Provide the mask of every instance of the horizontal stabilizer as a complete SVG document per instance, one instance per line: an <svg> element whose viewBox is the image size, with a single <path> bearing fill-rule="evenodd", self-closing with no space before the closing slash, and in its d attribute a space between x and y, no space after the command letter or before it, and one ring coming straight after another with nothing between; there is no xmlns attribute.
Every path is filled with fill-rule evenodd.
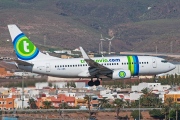
<svg viewBox="0 0 180 120"><path fill-rule="evenodd" d="M17 66L20 65L29 66L33 66L34 64L27 62L19 60L5 60L4 62L9 64L13 64Z"/></svg>
<svg viewBox="0 0 180 120"><path fill-rule="evenodd" d="M31 66L33 66L33 64L31 63L19 60L14 60L18 65Z"/></svg>

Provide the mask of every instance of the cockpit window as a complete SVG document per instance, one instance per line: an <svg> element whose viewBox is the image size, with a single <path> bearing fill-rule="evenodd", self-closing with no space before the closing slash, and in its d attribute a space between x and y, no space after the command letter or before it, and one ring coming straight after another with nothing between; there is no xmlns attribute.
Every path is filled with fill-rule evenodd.
<svg viewBox="0 0 180 120"><path fill-rule="evenodd" d="M161 60L162 63L167 63L169 61L165 60Z"/></svg>

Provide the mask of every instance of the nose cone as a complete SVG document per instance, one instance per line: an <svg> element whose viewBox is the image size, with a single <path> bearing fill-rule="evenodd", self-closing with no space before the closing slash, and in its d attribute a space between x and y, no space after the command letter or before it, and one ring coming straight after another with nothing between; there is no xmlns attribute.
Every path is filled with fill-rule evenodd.
<svg viewBox="0 0 180 120"><path fill-rule="evenodd" d="M169 68L170 66L170 70L172 70L176 68L177 67L173 64L171 62Z"/></svg>

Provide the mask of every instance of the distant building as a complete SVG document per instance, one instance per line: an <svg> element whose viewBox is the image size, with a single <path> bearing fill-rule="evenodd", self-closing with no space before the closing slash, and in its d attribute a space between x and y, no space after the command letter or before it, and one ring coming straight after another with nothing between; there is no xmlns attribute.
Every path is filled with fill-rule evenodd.
<svg viewBox="0 0 180 120"><path fill-rule="evenodd" d="M41 78L41 75L35 73L27 72L14 72L14 76L20 76L34 78Z"/></svg>
<svg viewBox="0 0 180 120"><path fill-rule="evenodd" d="M72 51L76 51L80 52L80 49L78 48L77 48Z"/></svg>
<svg viewBox="0 0 180 120"><path fill-rule="evenodd" d="M60 82L65 81L63 82L68 81L76 81L81 80L79 79L81 78L64 78L56 77L48 76L48 82L56 82L54 81ZM87 79L84 80L90 80L90 79L85 78ZM82 80L83 80L85 79L81 79Z"/></svg>
<svg viewBox="0 0 180 120"><path fill-rule="evenodd" d="M47 82L43 82L39 83L35 83L36 90L37 89L43 89L44 87L48 87L49 85L49 83Z"/></svg>
<svg viewBox="0 0 180 120"><path fill-rule="evenodd" d="M75 88L83 88L87 85L86 84L85 82L51 82L51 84L53 86L49 86L50 84L47 82L39 82L41 83L36 83L35 85L37 90L38 89L43 89L45 87L60 88L69 88L67 87L72 88L75 83ZM70 85L73 84L72 86ZM68 85L69 83L69 87Z"/></svg>
<svg viewBox="0 0 180 120"><path fill-rule="evenodd" d="M37 99L36 104L38 108L43 108L44 107L43 104L44 101L48 101L52 102L52 106L56 108L60 108L59 107L62 103L66 103L70 106L74 106L75 104L75 97L67 96L64 94L60 94L56 96L42 97L41 97Z"/></svg>
<svg viewBox="0 0 180 120"><path fill-rule="evenodd" d="M62 50L60 51L55 51L53 52L59 54L66 53L70 55L71 54L71 50Z"/></svg>
<svg viewBox="0 0 180 120"><path fill-rule="evenodd" d="M68 59L73 57L69 55L68 55L61 55L62 60L63 59Z"/></svg>
<svg viewBox="0 0 180 120"><path fill-rule="evenodd" d="M0 110L13 110L14 108L14 98L0 98Z"/></svg>
<svg viewBox="0 0 180 120"><path fill-rule="evenodd" d="M130 101L132 101L139 100L140 96L144 94L142 93L137 92L133 92L131 93L130 94Z"/></svg>
<svg viewBox="0 0 180 120"><path fill-rule="evenodd" d="M157 95L158 95L158 97L162 99L162 102L164 102L164 94L166 94L169 90L171 87L170 85L161 85L161 83L138 83L140 84L136 86L132 86L131 89L132 92L130 94L130 98L131 102L133 100L138 100L141 95L143 94L142 91L143 89L148 88L149 90L149 92L153 93Z"/></svg>
<svg viewBox="0 0 180 120"><path fill-rule="evenodd" d="M83 88L87 85L86 84L85 82L75 82L76 88Z"/></svg>
<svg viewBox="0 0 180 120"><path fill-rule="evenodd" d="M164 100L165 102L167 98L172 98L173 99L173 103L174 102L180 103L180 91L172 91L167 94L164 94Z"/></svg>
<svg viewBox="0 0 180 120"><path fill-rule="evenodd" d="M11 72L6 70L6 69L1 67L0 70L0 77L3 78L7 77L8 76L13 76L13 72L12 74Z"/></svg>
<svg viewBox="0 0 180 120"><path fill-rule="evenodd" d="M144 83L138 83L140 84L136 86L132 86L131 89L131 91L141 92L143 89L148 88L153 91L165 91L171 88L171 86L169 85L161 85L161 83L146 83L142 82Z"/></svg>

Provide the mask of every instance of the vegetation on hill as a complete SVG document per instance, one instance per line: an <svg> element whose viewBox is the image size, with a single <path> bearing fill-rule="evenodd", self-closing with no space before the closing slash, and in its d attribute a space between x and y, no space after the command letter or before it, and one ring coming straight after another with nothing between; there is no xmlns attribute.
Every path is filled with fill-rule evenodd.
<svg viewBox="0 0 180 120"><path fill-rule="evenodd" d="M95 1L83 0L12 0L0 0L0 22L0 40L3 41L10 38L7 28L7 24L17 24L36 44L43 45L50 47L56 47L74 49L78 47L78 46L82 46L86 48L86 50L96 51L98 50L100 35L102 33L104 37L109 37L107 33L111 30L115 37L112 43L113 47L112 51L125 51L130 50L144 52L154 52L157 45L159 52L170 52L170 43L172 40L173 48L173 52L180 52L178 46L180 45L179 34L179 28L178 24L180 23L180 2L176 0L164 0L160 2L155 0L148 1L148 0L101 0ZM104 44L104 50L108 51L108 40ZM8 45L1 42L0 46Z"/></svg>

